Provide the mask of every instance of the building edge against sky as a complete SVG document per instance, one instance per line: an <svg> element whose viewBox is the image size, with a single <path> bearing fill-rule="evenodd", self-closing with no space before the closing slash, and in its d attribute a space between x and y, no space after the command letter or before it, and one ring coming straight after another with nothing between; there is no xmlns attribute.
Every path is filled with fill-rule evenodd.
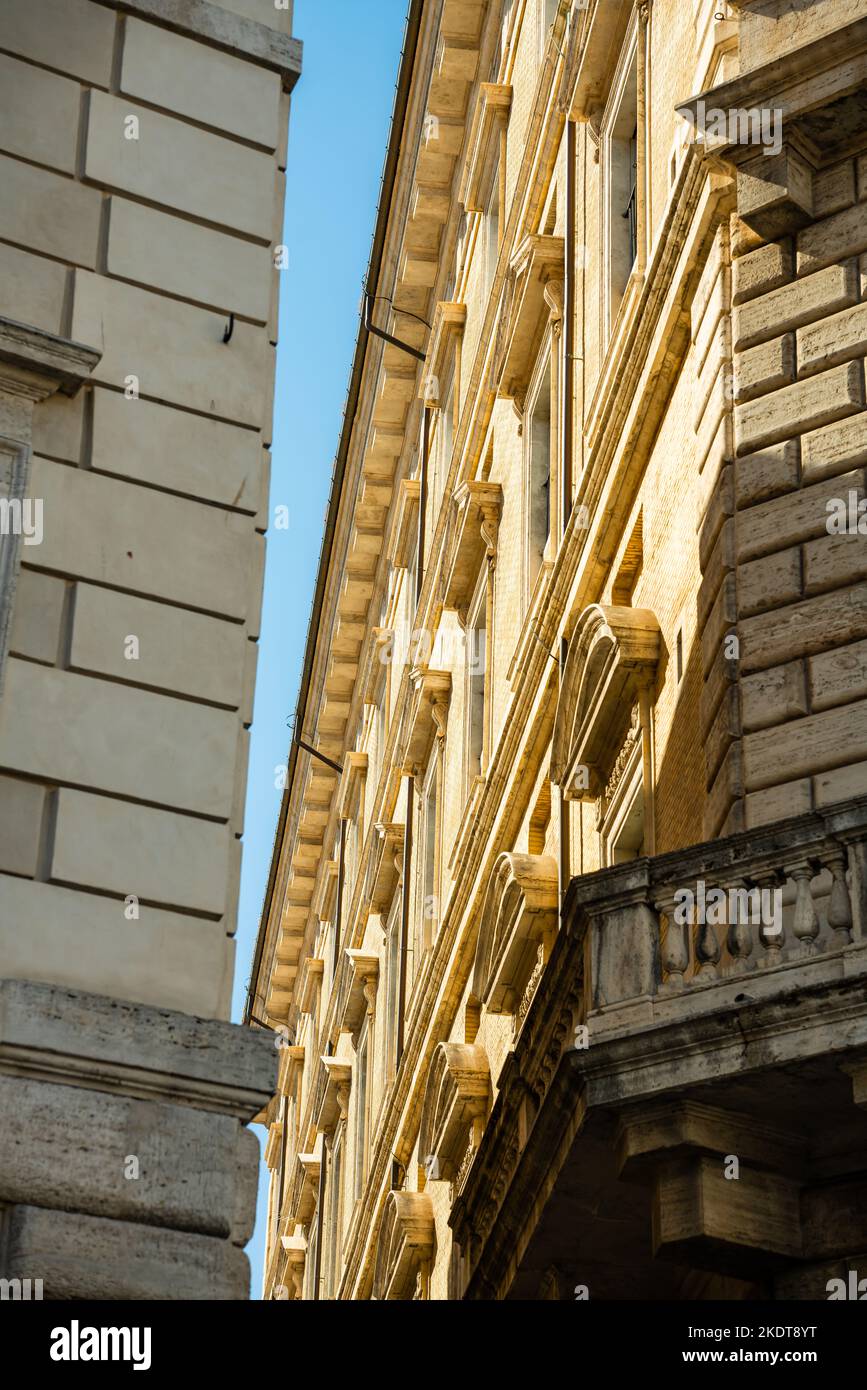
<svg viewBox="0 0 867 1390"><path fill-rule="evenodd" d="M824 1298L827 1281L867 1258L867 1007L866 541L858 527L867 445L864 372L867 244L867 126L857 94L867 81L867 9L861 0L823 0L794 12L783 0L657 3L419 0L410 9L369 278L329 508L281 814L247 1006L247 1022L282 1030L278 1087L265 1112L271 1180L266 1298Z"/></svg>
<svg viewBox="0 0 867 1390"><path fill-rule="evenodd" d="M259 1147L246 1126L273 1091L275 1053L266 1040L229 1023L247 752L252 713L267 512L279 273L290 95L302 66L290 8L265 0L197 0L181 7L168 0L6 0L0 11L0 282L0 448L5 524L0 544L0 1089L4 1114L16 1116L0 1137L1 1275L8 1279L41 1279L45 1298L247 1298Z"/></svg>

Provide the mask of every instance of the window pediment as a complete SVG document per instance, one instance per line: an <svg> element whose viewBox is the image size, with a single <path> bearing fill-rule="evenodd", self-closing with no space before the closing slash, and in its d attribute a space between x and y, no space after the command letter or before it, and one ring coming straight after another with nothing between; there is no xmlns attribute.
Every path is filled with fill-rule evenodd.
<svg viewBox="0 0 867 1390"><path fill-rule="evenodd" d="M419 394L427 406L436 407L440 406L440 382L444 379L449 353L456 339L462 335L466 321L467 311L465 304L441 300L436 306L430 343L426 360L426 370L422 377Z"/></svg>
<svg viewBox="0 0 867 1390"><path fill-rule="evenodd" d="M366 1014L368 1006L366 991L371 988L375 990L379 972L379 958L357 949L346 948L344 954L337 1009L338 1027L355 1035L360 1027Z"/></svg>
<svg viewBox="0 0 867 1390"><path fill-rule="evenodd" d="M402 869L405 827L402 822L376 823L377 841L371 857L371 875L369 893L369 912L382 915L388 912Z"/></svg>
<svg viewBox="0 0 867 1390"><path fill-rule="evenodd" d="M602 794L627 731L639 689L654 679L660 650L660 631L656 617L650 610L594 605L583 611L571 640L555 716L550 777L569 799L596 800Z"/></svg>
<svg viewBox="0 0 867 1390"><path fill-rule="evenodd" d="M480 1044L443 1043L438 1044L430 1067L422 1109L419 1139L419 1153L427 1169L429 1160L435 1160L428 1176L433 1180L453 1181L465 1153L473 1120L486 1114L491 1092L490 1068L486 1053Z"/></svg>
<svg viewBox="0 0 867 1390"><path fill-rule="evenodd" d="M301 1153L296 1156L288 1212L289 1220L306 1226L314 1214L318 1197L321 1157L321 1140L319 1152Z"/></svg>
<svg viewBox="0 0 867 1390"><path fill-rule="evenodd" d="M338 1059L332 1056L321 1056L319 1073L313 1107L313 1121L317 1130L322 1133L331 1133L339 1120L346 1112L352 1075L352 1067L349 1061Z"/></svg>
<svg viewBox="0 0 867 1390"><path fill-rule="evenodd" d="M425 764L432 741L439 724L445 719L451 694L451 676L449 672L416 668L409 677L414 691L407 712L406 737L403 767L406 773L413 774Z"/></svg>
<svg viewBox="0 0 867 1390"><path fill-rule="evenodd" d="M387 654L394 638L394 630L384 627L374 627L371 631L371 635L360 674L360 685L363 702L366 706L376 706L380 699L382 678L386 668Z"/></svg>
<svg viewBox="0 0 867 1390"><path fill-rule="evenodd" d="M496 553L497 537L503 497L501 484L476 480L467 480L454 492L445 549L442 584L443 603L445 607L456 610L463 622L474 591L482 561L486 555L493 559Z"/></svg>
<svg viewBox="0 0 867 1390"><path fill-rule="evenodd" d="M406 478L401 480L398 493L393 535L392 562L396 569L407 569L410 565L417 541L419 499L421 486L419 478Z"/></svg>
<svg viewBox="0 0 867 1390"><path fill-rule="evenodd" d="M468 141L468 154L458 199L468 211L483 212L485 191L498 151L500 133L507 122L512 100L512 86L504 84L481 83Z"/></svg>
<svg viewBox="0 0 867 1390"><path fill-rule="evenodd" d="M558 903L558 872L556 860L549 856L505 852L496 860L483 903L472 990L490 1013L516 1014L526 987L537 961L539 948L546 935L556 930Z"/></svg>
<svg viewBox="0 0 867 1390"><path fill-rule="evenodd" d="M433 1206L429 1194L393 1190L387 1195L378 1241L378 1249L373 1282L373 1298L378 1301L391 1300L411 1300L414 1296L417 1278L423 1267L432 1258L435 1236Z"/></svg>
<svg viewBox="0 0 867 1390"><path fill-rule="evenodd" d="M562 297L559 290L565 275L564 238L548 235L527 235L519 245L510 263L502 319L501 338L495 358L494 376L499 396L517 401L522 410L546 323L553 316L558 317L562 311L560 304Z"/></svg>

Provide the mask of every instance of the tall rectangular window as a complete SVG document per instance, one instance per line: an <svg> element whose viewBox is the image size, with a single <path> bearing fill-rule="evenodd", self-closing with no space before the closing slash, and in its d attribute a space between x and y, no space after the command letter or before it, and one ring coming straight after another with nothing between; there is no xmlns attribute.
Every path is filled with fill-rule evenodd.
<svg viewBox="0 0 867 1390"><path fill-rule="evenodd" d="M487 574L483 566L482 576L471 611L467 627L467 715L468 733L467 766L469 779L479 776L483 770L485 721L487 637Z"/></svg>
<svg viewBox="0 0 867 1390"><path fill-rule="evenodd" d="M621 60L602 123L603 172L606 188L604 197L606 278L607 320L609 331L614 321L638 255L639 217L639 183L642 173L638 166L638 131L637 122L638 76L636 37L634 33Z"/></svg>
<svg viewBox="0 0 867 1390"><path fill-rule="evenodd" d="M551 357L549 351L542 360L529 410L529 428L526 432L528 453L528 533L529 583L531 590L543 561L551 529Z"/></svg>
<svg viewBox="0 0 867 1390"><path fill-rule="evenodd" d="M330 1194L328 1232L326 1298L335 1298L340 1270L341 1220L341 1202L343 1151L342 1137L338 1135L333 1144L330 1168L331 1168L329 1190Z"/></svg>
<svg viewBox="0 0 867 1390"><path fill-rule="evenodd" d="M396 893L388 921L386 937L386 1004L385 1077L386 1084L390 1083L395 1073L397 1057L397 1033L400 979L401 892Z"/></svg>
<svg viewBox="0 0 867 1390"><path fill-rule="evenodd" d="M484 258L484 296L486 300L493 284L499 255L500 227L500 180L499 163L494 168L488 198L485 205L486 210L483 216L482 243Z"/></svg>
<svg viewBox="0 0 867 1390"><path fill-rule="evenodd" d="M356 1055L354 1091L355 1095L354 1171L354 1200L359 1200L363 1193L366 1171L368 1108L368 1066L369 1044L368 1027L365 1023Z"/></svg>

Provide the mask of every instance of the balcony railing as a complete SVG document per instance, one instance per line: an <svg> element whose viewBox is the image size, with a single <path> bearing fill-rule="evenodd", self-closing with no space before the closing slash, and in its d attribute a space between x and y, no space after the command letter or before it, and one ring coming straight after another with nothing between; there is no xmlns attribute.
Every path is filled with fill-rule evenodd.
<svg viewBox="0 0 867 1390"><path fill-rule="evenodd" d="M867 970L867 796L797 818L650 859L639 859L572 881L564 911L587 919L586 1016L686 996L695 1002L702 991L735 993L749 980L763 995L783 983L779 975L807 965L809 975Z"/></svg>

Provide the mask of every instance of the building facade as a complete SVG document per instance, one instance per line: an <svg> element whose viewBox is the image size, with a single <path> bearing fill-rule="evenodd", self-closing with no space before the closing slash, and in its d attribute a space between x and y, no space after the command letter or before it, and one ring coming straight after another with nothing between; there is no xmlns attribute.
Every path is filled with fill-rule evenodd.
<svg viewBox="0 0 867 1390"><path fill-rule="evenodd" d="M327 518L284 796L248 1002L248 1021L279 1032L279 1086L266 1111L271 1188L265 1297L295 1299L826 1298L829 1281L867 1264L867 518L865 514L867 301L867 7L862 0L740 0L725 6L702 0L422 0L410 8L367 291Z"/></svg>
<svg viewBox="0 0 867 1390"><path fill-rule="evenodd" d="M41 1281L45 1298L247 1298L258 1145L245 1126L274 1089L274 1048L229 1021L246 774L264 554L289 95L300 71L300 45L291 36L291 6L267 0L123 0L4 0L0 7L0 945L0 1275Z"/></svg>

